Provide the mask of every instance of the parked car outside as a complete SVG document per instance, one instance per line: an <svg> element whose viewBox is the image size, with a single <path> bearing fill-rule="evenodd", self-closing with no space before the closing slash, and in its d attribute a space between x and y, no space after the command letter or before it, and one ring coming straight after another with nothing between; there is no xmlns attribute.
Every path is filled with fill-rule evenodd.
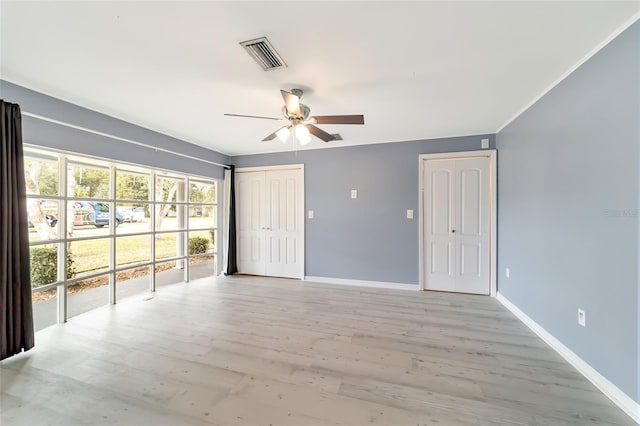
<svg viewBox="0 0 640 426"><path fill-rule="evenodd" d="M58 220L56 216L51 214L44 214L44 219L50 227L54 228L57 224ZM32 227L34 226L31 221L31 216L28 215L28 227Z"/></svg>
<svg viewBox="0 0 640 426"><path fill-rule="evenodd" d="M142 207L137 207L133 209L133 221L136 222L141 222L145 220L146 216L145 209Z"/></svg>
<svg viewBox="0 0 640 426"><path fill-rule="evenodd" d="M76 201L74 204L75 213L73 222L74 226L91 225L100 228L109 224L109 203L90 201ZM48 200L44 199L40 201L40 206L44 219L50 227L55 227L58 222L58 204L57 200ZM136 212L137 208L132 212L133 221L143 220L145 216L143 208L139 208L141 212ZM125 220L123 215L118 211L116 211L116 227ZM28 216L28 226L33 227L30 214Z"/></svg>
<svg viewBox="0 0 640 426"><path fill-rule="evenodd" d="M127 222L142 222L145 218L145 213L143 207L118 206L117 211L122 217L122 221Z"/></svg>
<svg viewBox="0 0 640 426"><path fill-rule="evenodd" d="M109 219L110 213L109 208L109 204L102 202L88 201L90 202L82 201L77 201L75 204L75 210L74 225L78 226L81 225L91 224L98 228L104 227L105 225L109 225ZM115 227L124 221L122 216L117 210L115 215L116 219Z"/></svg>

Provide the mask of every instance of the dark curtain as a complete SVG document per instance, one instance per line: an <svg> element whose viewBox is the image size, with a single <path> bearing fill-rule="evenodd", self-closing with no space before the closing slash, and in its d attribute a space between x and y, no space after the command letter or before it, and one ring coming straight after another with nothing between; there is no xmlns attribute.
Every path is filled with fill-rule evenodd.
<svg viewBox="0 0 640 426"><path fill-rule="evenodd" d="M231 165L230 168L230 181L229 214L229 237L227 255L227 263L225 275L232 275L238 272L237 265L237 259L236 218L235 195L235 171L234 173L235 166Z"/></svg>
<svg viewBox="0 0 640 426"><path fill-rule="evenodd" d="M22 141L21 113L19 105L0 100L0 129L1 133L0 176L0 360L30 349L34 346L34 333L32 309L29 253L28 227Z"/></svg>

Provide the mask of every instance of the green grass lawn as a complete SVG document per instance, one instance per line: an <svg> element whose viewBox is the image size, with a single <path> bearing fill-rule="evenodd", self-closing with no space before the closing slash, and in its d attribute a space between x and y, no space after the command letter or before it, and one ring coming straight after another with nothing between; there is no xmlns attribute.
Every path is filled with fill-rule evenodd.
<svg viewBox="0 0 640 426"><path fill-rule="evenodd" d="M108 268L109 260L109 238L95 240L75 241L70 242L70 250L73 255L75 268L78 274L105 268ZM150 261L150 236L140 236L116 237L116 265L120 266L138 262ZM159 234L155 240L156 260L168 258L177 256L176 243L177 234ZM198 236L206 238L210 241L209 249L212 247L211 235L208 231L190 232L190 237Z"/></svg>

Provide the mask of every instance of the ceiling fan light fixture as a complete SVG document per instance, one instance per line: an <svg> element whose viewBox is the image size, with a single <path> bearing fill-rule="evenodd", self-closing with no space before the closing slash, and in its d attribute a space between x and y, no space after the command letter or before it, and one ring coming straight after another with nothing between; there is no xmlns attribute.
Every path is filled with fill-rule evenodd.
<svg viewBox="0 0 640 426"><path fill-rule="evenodd" d="M306 126L302 124L299 124L295 126L295 131L297 140L299 141L301 145L305 145L309 143L311 140L310 132Z"/></svg>
<svg viewBox="0 0 640 426"><path fill-rule="evenodd" d="M285 142L288 138L290 134L290 128L288 127L284 127L282 128L276 132L276 134L280 141Z"/></svg>

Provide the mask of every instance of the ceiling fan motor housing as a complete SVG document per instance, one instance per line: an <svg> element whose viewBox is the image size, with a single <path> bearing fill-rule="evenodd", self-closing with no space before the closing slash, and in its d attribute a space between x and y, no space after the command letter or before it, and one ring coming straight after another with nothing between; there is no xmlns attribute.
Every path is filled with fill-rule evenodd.
<svg viewBox="0 0 640 426"><path fill-rule="evenodd" d="M299 104L299 107L301 114L300 116L291 113L287 110L286 106L283 106L282 111L284 117L290 121L296 120L304 121L308 119L310 114L310 109L307 105L301 104Z"/></svg>

